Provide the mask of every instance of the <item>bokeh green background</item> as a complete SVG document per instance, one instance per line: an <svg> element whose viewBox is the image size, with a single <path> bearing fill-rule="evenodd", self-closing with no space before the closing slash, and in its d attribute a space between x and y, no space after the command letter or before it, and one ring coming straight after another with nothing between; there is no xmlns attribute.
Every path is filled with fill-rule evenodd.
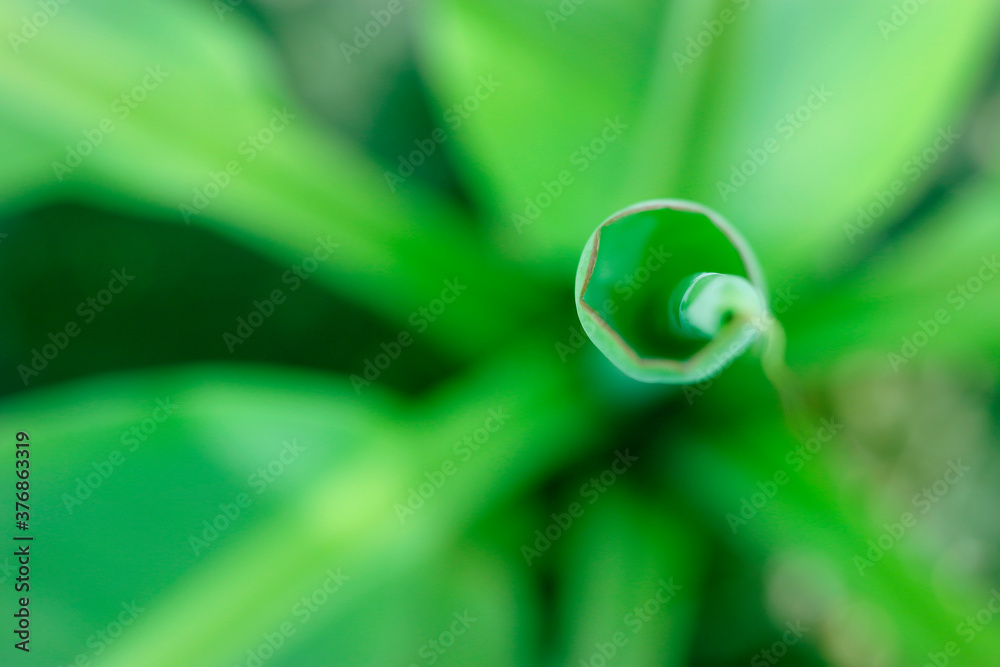
<svg viewBox="0 0 1000 667"><path fill-rule="evenodd" d="M33 638L28 656L3 645L1 664L142 667L505 665L832 665L839 666L996 665L1000 623L989 606L1000 583L997 405L1000 282L991 263L1000 245L1000 6L993 0L850 0L834 3L740 0L374 0L370 1L8 0L0 10L0 418L5 441L0 516L13 533L14 433L32 436ZM788 358L813 413L835 424L832 440L818 423L807 459L752 354L703 386L684 388L641 385L622 376L579 335L572 284L579 253L596 224L625 205L657 197L685 197L718 209L743 232L760 256L788 340ZM238 345L223 338L276 290L284 300ZM12 556L0 560L5 617L14 612ZM120 293L105 292L115 270L135 276ZM80 332L44 359L71 321ZM639 460L623 471L613 463L625 451ZM323 243L336 246L321 262L308 260ZM106 300L99 312L79 308L89 298Z"/></svg>

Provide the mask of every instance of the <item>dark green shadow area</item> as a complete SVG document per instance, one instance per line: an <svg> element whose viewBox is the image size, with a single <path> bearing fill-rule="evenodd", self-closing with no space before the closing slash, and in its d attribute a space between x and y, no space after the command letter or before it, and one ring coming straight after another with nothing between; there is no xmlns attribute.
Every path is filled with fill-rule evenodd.
<svg viewBox="0 0 1000 667"><path fill-rule="evenodd" d="M29 377L29 390L91 375L197 362L264 363L311 369L349 376L364 373L364 360L381 353L380 343L396 340L403 326L385 320L360 305L332 294L314 279L296 281L286 274L293 266L276 263L201 227L165 224L68 202L29 211L4 222L2 231L9 235L0 244L0 284L8 286L0 301L4 315L0 324L0 335L6 344L0 351L0 396L26 388L17 367L31 364L34 350L41 350L72 321L81 330L35 377ZM425 337L415 336L413 344L377 378L380 385L408 394L418 394L460 368ZM237 318L245 318L276 289L281 289L287 299L230 354L222 333L237 331ZM123 270L136 278L106 306L90 307L85 301L106 289L114 271Z"/></svg>

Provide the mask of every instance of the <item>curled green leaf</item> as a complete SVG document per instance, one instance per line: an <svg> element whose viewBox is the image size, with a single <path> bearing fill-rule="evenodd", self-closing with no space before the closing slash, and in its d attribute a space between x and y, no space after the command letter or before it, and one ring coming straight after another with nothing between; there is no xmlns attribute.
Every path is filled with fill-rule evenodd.
<svg viewBox="0 0 1000 667"><path fill-rule="evenodd" d="M763 272L748 242L719 214L697 203L678 200L655 200L633 205L611 216L597 227L584 248L576 275L576 307L584 330L600 351L625 374L639 381L678 384L698 383L717 374L752 345L774 322L769 310Z"/></svg>

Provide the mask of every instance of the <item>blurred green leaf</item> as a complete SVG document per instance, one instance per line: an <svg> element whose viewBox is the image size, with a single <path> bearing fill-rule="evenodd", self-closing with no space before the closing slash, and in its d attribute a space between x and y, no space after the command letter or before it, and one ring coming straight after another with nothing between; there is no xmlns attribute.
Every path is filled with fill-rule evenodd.
<svg viewBox="0 0 1000 667"><path fill-rule="evenodd" d="M624 487L617 485L589 504L590 497L584 501L584 513L577 521L578 527L570 531L563 585L567 593L562 611L568 639L568 654L557 664L590 664L604 659L636 666L663 667L686 664L701 576L699 538L678 519L651 509L644 498L642 502Z"/></svg>
<svg viewBox="0 0 1000 667"><path fill-rule="evenodd" d="M258 37L234 16L221 22L210 6L198 7L186 2L141 2L124 9L106 0L83 0L73 5L74 20L53 20L44 33L17 52L3 50L0 86L6 100L4 134L34 138L30 153L64 165L29 185L21 172L0 189L23 192L21 207L43 196L81 197L109 207L126 207L166 221L201 223L292 266L311 254L322 240L340 245L332 258L319 263L315 274L321 282L403 324L442 292L445 280L463 281L479 296L466 299L428 332L463 355L502 339L505 331L516 325L524 284L477 244L453 208L428 194L403 197L392 192L376 166L327 132L289 99ZM94 146L76 167L72 154L80 146ZM15 16L33 6L20 0L8 15ZM55 177L66 180L60 188L50 185ZM183 45L172 37L185 34Z"/></svg>

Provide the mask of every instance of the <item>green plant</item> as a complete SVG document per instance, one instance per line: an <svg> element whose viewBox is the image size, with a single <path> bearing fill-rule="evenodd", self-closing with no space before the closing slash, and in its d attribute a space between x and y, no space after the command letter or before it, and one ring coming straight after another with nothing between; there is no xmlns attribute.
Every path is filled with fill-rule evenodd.
<svg viewBox="0 0 1000 667"><path fill-rule="evenodd" d="M698 382L714 376L758 340L771 338L780 327L768 308L764 273L748 242L720 214L700 204L679 200L655 200L630 206L602 222L587 241L576 274L576 306L583 328L602 353L627 375L639 381L681 384ZM658 252L655 262L645 259Z"/></svg>

